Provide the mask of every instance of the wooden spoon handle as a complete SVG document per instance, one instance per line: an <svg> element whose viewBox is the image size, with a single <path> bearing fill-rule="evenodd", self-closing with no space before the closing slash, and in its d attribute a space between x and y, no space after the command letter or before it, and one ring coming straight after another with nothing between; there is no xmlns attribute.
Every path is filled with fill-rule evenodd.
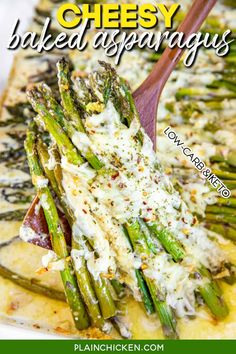
<svg viewBox="0 0 236 354"><path fill-rule="evenodd" d="M173 48L166 48L158 62L154 66L151 72L147 78L133 94L137 108L139 112L142 125L153 142L155 149L156 137L156 114L158 102L163 88L171 73L179 61L184 50L176 46ZM217 0L195 0L181 25L179 26L177 31L185 34L185 40L193 33L197 32L212 8L215 4Z"/></svg>
<svg viewBox="0 0 236 354"><path fill-rule="evenodd" d="M149 77L149 83L157 85L157 81L159 87L160 93L163 88L171 73L179 61L184 51L185 50L176 46L176 47L172 49L167 47L160 59L155 65ZM215 4L217 0L195 0L184 20L180 25L177 30L177 32L183 32L185 40L192 34L198 31L204 21Z"/></svg>

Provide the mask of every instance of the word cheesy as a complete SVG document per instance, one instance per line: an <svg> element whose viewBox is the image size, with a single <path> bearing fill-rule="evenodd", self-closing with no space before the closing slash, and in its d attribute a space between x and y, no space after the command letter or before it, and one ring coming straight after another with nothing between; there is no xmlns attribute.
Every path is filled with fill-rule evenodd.
<svg viewBox="0 0 236 354"><path fill-rule="evenodd" d="M77 27L87 19L94 22L95 28L108 28L112 29L119 28L136 28L140 26L144 28L152 28L158 25L159 15L160 14L164 23L166 28L172 28L173 19L181 5L177 4L173 4L167 8L164 4L144 4L139 6L136 4L96 4L92 7L88 4L84 4L80 6L71 3L67 3L60 6L57 12L57 20L61 26L68 29L72 29Z"/></svg>

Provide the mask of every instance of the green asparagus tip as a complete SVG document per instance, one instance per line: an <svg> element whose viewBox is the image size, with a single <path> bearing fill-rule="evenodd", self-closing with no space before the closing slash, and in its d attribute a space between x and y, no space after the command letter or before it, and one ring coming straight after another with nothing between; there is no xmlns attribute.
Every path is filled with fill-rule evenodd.
<svg viewBox="0 0 236 354"><path fill-rule="evenodd" d="M173 316L172 312L170 308L166 306L166 302L160 302L159 305L159 318L162 318L163 320L162 326L163 330L163 332L167 338L172 339L179 339L178 332L177 334L176 327L176 321Z"/></svg>
<svg viewBox="0 0 236 354"><path fill-rule="evenodd" d="M36 109L36 102L44 102L43 96L41 92L39 90L37 85L33 85L35 86L30 86L30 89L27 89L26 93L29 101L34 109L35 111Z"/></svg>
<svg viewBox="0 0 236 354"><path fill-rule="evenodd" d="M201 295L211 312L217 319L221 320L225 318L228 314L229 310L227 306L222 297L217 295L214 290L214 286L213 286L212 282L209 282L203 286L199 289Z"/></svg>
<svg viewBox="0 0 236 354"><path fill-rule="evenodd" d="M223 299L221 290L218 283L214 280L213 279L210 272L203 266L199 269L199 272L203 278L203 280L203 284L199 287L199 291L203 299L211 312L214 316L215 317L220 320L225 318L228 314L229 310L226 304ZM205 279L207 279L207 281L204 280Z"/></svg>
<svg viewBox="0 0 236 354"><path fill-rule="evenodd" d="M64 71L68 69L69 69L69 64L65 57L62 57L57 63L57 65L58 69Z"/></svg>
<svg viewBox="0 0 236 354"><path fill-rule="evenodd" d="M223 279L227 284L231 285L235 284L236 280L236 266L234 264L230 263L226 263L225 266L225 268L229 271L229 275L226 275Z"/></svg>

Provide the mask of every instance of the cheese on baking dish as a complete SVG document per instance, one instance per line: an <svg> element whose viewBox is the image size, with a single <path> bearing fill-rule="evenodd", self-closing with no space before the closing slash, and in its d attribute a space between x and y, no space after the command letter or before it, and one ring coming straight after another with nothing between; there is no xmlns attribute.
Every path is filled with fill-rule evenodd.
<svg viewBox="0 0 236 354"><path fill-rule="evenodd" d="M79 167L69 164L65 158L62 159L63 183L67 201L75 214L75 222L73 226L73 236L79 243L83 234L89 239L96 253L88 251L82 241L82 249L81 254L86 258L89 271L96 277L103 273L113 274L128 285L132 290L136 299L140 299L134 270L141 267L142 262L132 250L121 226L131 218L140 217L147 221L156 221L156 215L163 226L168 228L184 246L187 255L181 264L177 264L170 259L171 257L164 252L160 252L156 255L150 255L149 259L145 261L145 274L156 282L168 303L180 317L195 314L195 298L194 293L203 279L193 279L191 273L195 272L201 264L212 270L217 269L223 260L223 254L214 243L208 237L204 228L194 225L194 219L181 199L159 167L159 162L153 150L151 141L145 133L142 146L135 137L140 128L140 123L134 118L129 128L121 123L119 115L112 103L108 102L106 107L101 113L86 117L85 125L89 137L79 133L73 137L73 141L84 154L89 147L98 155L106 167L96 173L86 162ZM72 252L76 268L81 266L77 252Z"/></svg>

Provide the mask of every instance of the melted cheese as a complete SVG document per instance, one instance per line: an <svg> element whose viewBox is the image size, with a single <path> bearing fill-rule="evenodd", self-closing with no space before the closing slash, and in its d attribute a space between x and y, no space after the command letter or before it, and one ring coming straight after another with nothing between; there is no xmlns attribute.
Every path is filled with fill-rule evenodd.
<svg viewBox="0 0 236 354"><path fill-rule="evenodd" d="M194 224L194 218L159 167L159 161L153 150L152 143L146 134L142 131L144 137L142 146L135 137L140 128L139 122L134 118L129 128L121 123L119 115L112 103L108 102L107 107L101 112L87 117L85 123L88 135L84 140L84 134L76 135L77 146L82 150L92 147L107 168L96 173L87 163L79 167L71 165L64 159L62 160L63 182L67 200L74 213L76 220L73 229L74 237L80 240L83 235L92 241L97 258L92 251L87 258L87 265L90 272L96 277L102 273L114 272L118 278L130 286L136 299L140 299L135 276L135 270L141 266L142 262L132 251L121 226L131 218L142 218L148 221L155 221L168 228L179 241L183 244L187 254L181 264L175 264L165 252L150 256L146 264L145 275L155 281L160 290L166 297L166 301L176 312L179 317L187 315L191 316L195 314L195 292L202 280L193 279L191 275L202 264L211 270L217 270L225 256L211 239L207 237L206 229ZM74 255L75 262L79 268L80 264L79 257Z"/></svg>
<svg viewBox="0 0 236 354"><path fill-rule="evenodd" d="M86 154L87 153L90 146L90 141L85 133L76 131L73 135L72 137L72 141L74 145L75 145L82 154Z"/></svg>
<svg viewBox="0 0 236 354"><path fill-rule="evenodd" d="M53 153L53 148L54 147L48 149L49 156L49 159L47 164L47 168L50 170L54 170L55 166L56 168L57 162Z"/></svg>
<svg viewBox="0 0 236 354"><path fill-rule="evenodd" d="M158 285L161 292L166 295L166 300L169 305L175 310L178 317L182 317L186 315L191 316L195 315L195 296L194 292L202 281L197 280L190 277L190 273L187 268L185 268L178 263L170 262L167 254L162 252L156 256L149 260L149 266L144 272L145 275L156 280L157 285Z"/></svg>
<svg viewBox="0 0 236 354"><path fill-rule="evenodd" d="M34 185L36 185L38 189L41 189L47 187L48 183L48 179L44 177L40 176L34 176Z"/></svg>
<svg viewBox="0 0 236 354"><path fill-rule="evenodd" d="M95 257L94 252L90 252L86 251L87 257L86 258L89 271L97 278L100 273L117 273L117 263L119 268L122 273L123 279L132 289L137 298L140 300L134 270L135 268L133 264L134 256L131 251L129 244L124 235L119 224L113 221L105 207L97 203L89 191L89 187L88 183L94 175L94 171L86 163L79 167L71 165L64 159L62 160L63 180L63 186L65 190L67 201L74 213L76 221L73 226L73 236L81 245L81 237L84 236L90 240L98 257ZM78 253L73 252L73 258L78 267Z"/></svg>
<svg viewBox="0 0 236 354"><path fill-rule="evenodd" d="M23 224L20 228L19 233L20 238L24 241L27 242L31 241L31 240L39 238L38 237L38 236L35 232L31 227L28 227L24 225Z"/></svg>
<svg viewBox="0 0 236 354"><path fill-rule="evenodd" d="M113 253L103 231L94 218L90 211L91 198L86 189L86 179L84 171L85 170L85 166L80 167L72 166L72 171L76 170L76 175L65 169L65 164L62 163L63 171L63 185L66 195L67 200L74 213L76 221L73 227L73 235L80 243L80 240L83 235L93 242L94 249L99 256L95 257L94 253L91 253L90 257L87 262L88 268L96 278L101 273L108 273L109 271L116 272L116 265ZM67 169L69 164L67 164Z"/></svg>
<svg viewBox="0 0 236 354"><path fill-rule="evenodd" d="M65 259L58 259L58 258L55 252L51 250L49 250L48 253L42 256L42 266L48 270L49 271L63 271L65 268Z"/></svg>
<svg viewBox="0 0 236 354"><path fill-rule="evenodd" d="M109 208L109 213L120 222L124 222L133 217L140 217L150 220L155 220L156 212L162 224L170 229L174 234L184 245L189 255L192 264L197 267L201 262L209 268L215 270L225 256L221 253L216 245L208 238L205 230L197 226L192 226L193 222L193 218L182 201L178 193L173 191L170 187L170 184L160 170L155 167L160 164L153 151L151 142L145 134L142 148L134 138L139 126L135 120L129 129L121 123L118 114L110 101L105 109L102 113L88 117L85 124L89 133L92 144L108 167L116 171L112 175L106 174L102 174L97 177L91 188L91 192L98 200L102 204ZM188 234L186 238L186 229Z"/></svg>

